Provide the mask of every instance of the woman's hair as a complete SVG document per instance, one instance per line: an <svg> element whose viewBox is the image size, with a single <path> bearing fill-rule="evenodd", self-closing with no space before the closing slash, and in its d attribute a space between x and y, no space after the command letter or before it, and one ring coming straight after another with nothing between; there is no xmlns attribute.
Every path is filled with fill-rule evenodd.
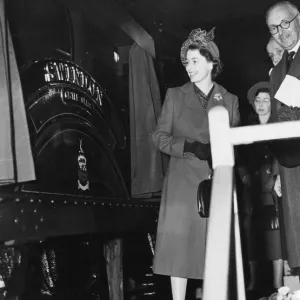
<svg viewBox="0 0 300 300"><path fill-rule="evenodd" d="M188 50L199 50L200 54L206 58L208 62L213 62L212 77L212 79L214 79L222 72L223 68L221 61L218 59L214 58L209 50L198 44L193 44L189 45L186 51L186 54Z"/></svg>
<svg viewBox="0 0 300 300"><path fill-rule="evenodd" d="M263 87L258 89L257 90L255 94L255 98L259 93L266 93L270 94L270 92L269 88Z"/></svg>

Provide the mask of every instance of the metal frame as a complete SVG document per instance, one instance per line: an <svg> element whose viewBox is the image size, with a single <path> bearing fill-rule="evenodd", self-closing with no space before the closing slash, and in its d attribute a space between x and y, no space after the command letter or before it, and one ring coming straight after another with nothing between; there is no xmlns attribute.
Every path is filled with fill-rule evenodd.
<svg viewBox="0 0 300 300"><path fill-rule="evenodd" d="M240 231L238 221L238 210L235 190L233 193L233 178L234 156L233 145L248 144L259 141L287 138L300 137L300 121L292 121L280 123L230 128L228 112L223 106L216 106L209 111L209 121L210 135L214 173L211 201L210 216L208 228L206 254L204 285L204 300L228 300L228 286L229 266L230 240L232 217L234 216L235 253L237 277L237 292L239 300L245 300L244 274L243 270L240 235Z"/></svg>

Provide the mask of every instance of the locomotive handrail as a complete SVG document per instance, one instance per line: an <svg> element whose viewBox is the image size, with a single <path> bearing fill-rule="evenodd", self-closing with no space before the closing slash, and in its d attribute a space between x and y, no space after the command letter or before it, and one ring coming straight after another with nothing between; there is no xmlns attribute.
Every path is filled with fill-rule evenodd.
<svg viewBox="0 0 300 300"><path fill-rule="evenodd" d="M240 234L236 193L234 189L233 182L234 153L233 148L234 145L247 144L258 141L299 137L300 135L300 121L290 121L279 123L230 128L229 123L229 118L227 110L221 106L216 106L209 111L209 120L210 136L214 174L211 200L210 217L208 227L205 266L203 300L228 300L229 263L230 255L230 246L234 243L235 249L237 294L239 300L245 300L245 293ZM231 224L233 224L234 241L231 242Z"/></svg>

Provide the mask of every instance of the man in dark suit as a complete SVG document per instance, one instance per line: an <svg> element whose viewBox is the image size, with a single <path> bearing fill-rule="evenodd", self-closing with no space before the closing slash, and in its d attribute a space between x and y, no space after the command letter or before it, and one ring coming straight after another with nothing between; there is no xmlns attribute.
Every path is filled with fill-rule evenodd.
<svg viewBox="0 0 300 300"><path fill-rule="evenodd" d="M285 50L282 59L274 68L271 74L270 81L272 108L271 121L276 122L295 120L300 120L300 20L300 16L297 7L288 1L284 1L274 5L266 12L266 22L270 32L276 42L280 44ZM280 172L282 188L282 196L286 239L289 263L292 268L296 268L300 267L300 139L284 139L286 140L275 141L271 143L271 147L275 154L280 164Z"/></svg>

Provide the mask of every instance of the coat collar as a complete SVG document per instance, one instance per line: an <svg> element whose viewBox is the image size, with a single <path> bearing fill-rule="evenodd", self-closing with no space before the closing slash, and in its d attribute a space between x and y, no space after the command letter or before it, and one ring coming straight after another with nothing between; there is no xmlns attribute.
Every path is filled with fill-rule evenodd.
<svg viewBox="0 0 300 300"><path fill-rule="evenodd" d="M214 86L214 89L209 100L208 99L207 111L214 106L219 105L224 105L224 98L227 92L227 90L215 82L213 82ZM196 107L202 106L194 90L193 84L192 82L188 82L181 87L181 90L186 94L184 99L186 104L189 106L193 108L198 108Z"/></svg>
<svg viewBox="0 0 300 300"><path fill-rule="evenodd" d="M300 73L299 69L300 61L300 47L294 57L294 58L290 68L288 72L288 74L297 78L300 79Z"/></svg>
<svg viewBox="0 0 300 300"><path fill-rule="evenodd" d="M284 53L281 60L280 61L277 66L274 67L274 69L271 74L274 85L274 88L273 93L274 95L279 88L281 84L284 79L286 74L293 76L299 79L300 79L300 73L299 69L300 61L300 48L299 48L295 56L288 72L286 72L286 64L288 52L286 50Z"/></svg>

